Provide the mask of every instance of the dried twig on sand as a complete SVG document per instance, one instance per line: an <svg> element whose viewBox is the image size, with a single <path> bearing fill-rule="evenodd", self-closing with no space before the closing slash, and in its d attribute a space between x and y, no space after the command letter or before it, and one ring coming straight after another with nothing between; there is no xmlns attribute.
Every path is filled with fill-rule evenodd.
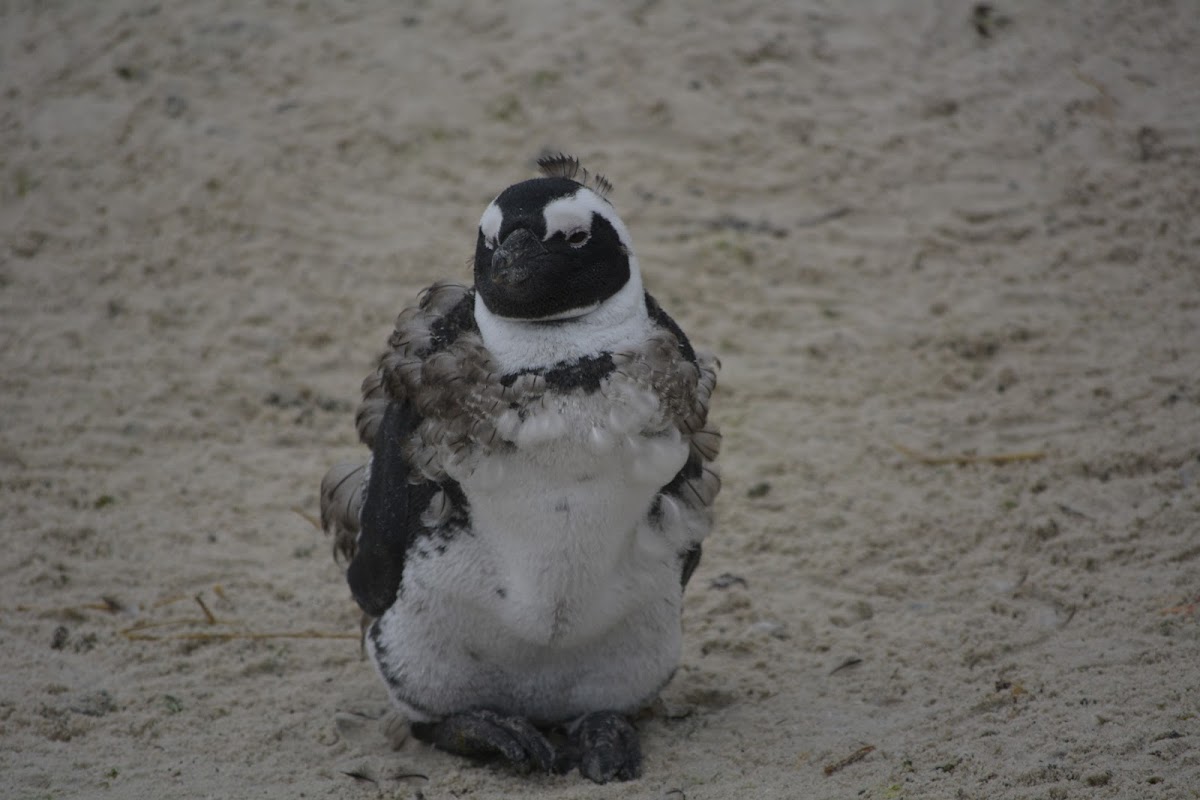
<svg viewBox="0 0 1200 800"><path fill-rule="evenodd" d="M859 761L875 750L875 746L871 745L866 745L840 760L823 766L823 771L826 776L830 776L846 767Z"/></svg>
<svg viewBox="0 0 1200 800"><path fill-rule="evenodd" d="M120 634L130 641L220 641L268 639L333 639L360 640L360 634L309 630L295 631L254 631L240 630L241 625L238 621L218 618L200 593L189 596L202 611L203 617L191 616L160 620L141 620L121 630ZM45 615L74 615L82 619L83 610L102 611L115 614L124 610L124 605L114 598L104 597L101 601L57 608L42 608L24 605L16 606L12 611ZM171 605L189 598L188 594L177 594L163 598L148 607L156 609ZM208 630L170 633L157 633L157 629L184 626L202 626ZM212 591L222 601L229 602L222 586L213 586ZM212 630L213 626L233 627L233 630Z"/></svg>
<svg viewBox="0 0 1200 800"><path fill-rule="evenodd" d="M890 445L899 452L912 460L922 464L934 466L943 465L967 465L984 463L998 465L1016 462L1037 461L1046 457L1046 453L1042 451L1028 451L985 455L971 454L949 455L944 456L928 454L914 450L894 441L889 441Z"/></svg>
<svg viewBox="0 0 1200 800"><path fill-rule="evenodd" d="M318 631L278 632L230 631L226 632L188 632L162 635L143 633L146 628L156 627L152 625L136 626L122 630L121 634L131 641L228 641L240 639L249 640L274 639L341 639L356 640L360 637L356 634L322 632Z"/></svg>

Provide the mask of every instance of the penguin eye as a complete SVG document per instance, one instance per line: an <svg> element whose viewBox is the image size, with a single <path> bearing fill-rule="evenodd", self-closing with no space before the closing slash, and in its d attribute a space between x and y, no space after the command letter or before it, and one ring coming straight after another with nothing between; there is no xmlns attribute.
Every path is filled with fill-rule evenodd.
<svg viewBox="0 0 1200 800"><path fill-rule="evenodd" d="M580 247L587 243L590 238L590 234L588 231L580 229L570 234L566 237L566 241L573 247Z"/></svg>

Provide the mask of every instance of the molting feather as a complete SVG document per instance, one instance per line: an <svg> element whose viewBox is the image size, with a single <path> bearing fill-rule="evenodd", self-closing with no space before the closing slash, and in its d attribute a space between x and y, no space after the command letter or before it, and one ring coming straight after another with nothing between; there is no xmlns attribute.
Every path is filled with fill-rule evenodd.
<svg viewBox="0 0 1200 800"><path fill-rule="evenodd" d="M561 153L554 156L541 157L537 161L537 165L544 176L564 178L570 180L575 180L606 200L613 188L612 184L601 174L591 175L587 169L583 167L578 158ZM576 178L581 175L581 179Z"/></svg>

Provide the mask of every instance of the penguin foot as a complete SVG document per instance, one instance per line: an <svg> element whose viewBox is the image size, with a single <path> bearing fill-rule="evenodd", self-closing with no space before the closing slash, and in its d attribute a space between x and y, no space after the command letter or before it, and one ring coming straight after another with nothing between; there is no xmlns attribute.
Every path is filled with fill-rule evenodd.
<svg viewBox="0 0 1200 800"><path fill-rule="evenodd" d="M600 785L612 780L626 781L640 777L642 758L638 732L628 718L615 712L592 712L577 720L570 728L567 749L556 765L556 771L567 771L574 766L578 766L580 773Z"/></svg>
<svg viewBox="0 0 1200 800"><path fill-rule="evenodd" d="M411 731L416 738L444 751L476 759L503 758L519 773L526 774L534 770L550 771L556 762L554 748L541 732L523 717L507 716L483 709L476 709L452 715L439 722L410 722Z"/></svg>

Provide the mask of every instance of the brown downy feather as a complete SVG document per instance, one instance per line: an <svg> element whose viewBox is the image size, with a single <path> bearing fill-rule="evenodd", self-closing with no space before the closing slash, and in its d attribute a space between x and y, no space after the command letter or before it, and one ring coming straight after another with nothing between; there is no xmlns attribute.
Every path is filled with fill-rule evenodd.
<svg viewBox="0 0 1200 800"><path fill-rule="evenodd" d="M356 547L356 541L360 526L360 515L366 484L366 464L339 463L328 471L321 482L321 521L323 529L332 536L335 559L340 556L348 560L353 557Z"/></svg>
<svg viewBox="0 0 1200 800"><path fill-rule="evenodd" d="M477 331L463 331L447 345L434 350L433 326L472 293L467 287L440 282L424 292L417 305L401 312L377 369L362 384L363 399L355 417L360 439L371 448L389 402L405 401L422 420L404 447L418 479L441 481L447 479L446 462L513 446L496 430L501 412L511 409L521 414L538 412L548 389L544 376L527 372L506 386ZM601 385L602 392L618 383L650 392L660 400L645 432L653 434L677 427L704 468L701 475L684 483L679 500L690 507L708 510L721 484L711 465L719 452L721 437L716 425L708 423L708 409L719 363L712 355L699 352L696 365L680 358L680 344L674 333L660 329L639 346L612 355L616 370ZM340 465L329 471L322 483L322 525L334 538L335 551L348 558L353 556L367 477L366 465ZM439 516L439 509L430 509L431 518Z"/></svg>

